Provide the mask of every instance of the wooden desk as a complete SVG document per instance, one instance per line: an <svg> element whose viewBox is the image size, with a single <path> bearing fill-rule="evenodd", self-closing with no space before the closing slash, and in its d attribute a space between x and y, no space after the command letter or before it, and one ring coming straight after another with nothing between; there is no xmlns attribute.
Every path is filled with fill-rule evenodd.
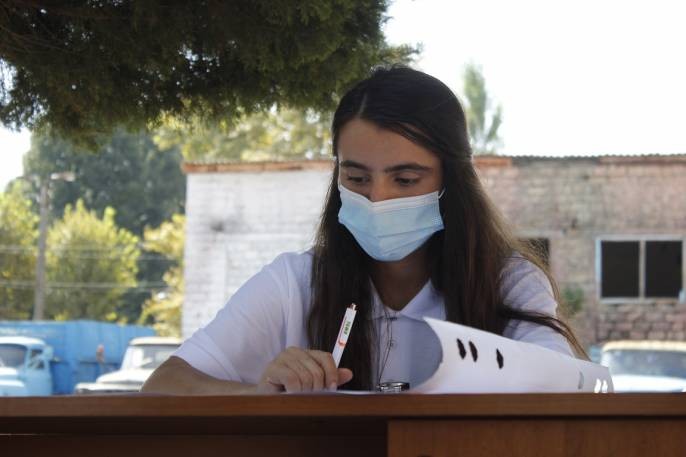
<svg viewBox="0 0 686 457"><path fill-rule="evenodd" d="M4 456L110 456L127 457L150 456L346 456L440 457L445 456L553 456L686 456L686 394L624 394L444 395L428 396L404 394L369 396L325 395L292 395L229 397L104 396L0 398L0 452Z"/></svg>

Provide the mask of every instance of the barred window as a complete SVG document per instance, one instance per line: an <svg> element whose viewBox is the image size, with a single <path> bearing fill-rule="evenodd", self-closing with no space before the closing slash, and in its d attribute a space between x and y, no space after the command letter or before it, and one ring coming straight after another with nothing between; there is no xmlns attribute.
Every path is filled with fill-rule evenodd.
<svg viewBox="0 0 686 457"><path fill-rule="evenodd" d="M599 271L600 295L601 299L614 299L677 298L684 287L683 258L683 240L665 240L645 238L633 240L613 240L605 239L599 241Z"/></svg>

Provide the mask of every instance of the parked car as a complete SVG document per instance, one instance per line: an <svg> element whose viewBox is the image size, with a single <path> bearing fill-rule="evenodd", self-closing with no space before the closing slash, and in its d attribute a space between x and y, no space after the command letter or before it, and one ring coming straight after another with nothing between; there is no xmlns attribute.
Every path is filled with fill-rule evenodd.
<svg viewBox="0 0 686 457"><path fill-rule="evenodd" d="M104 374L98 377L95 382L77 384L74 390L74 394L93 394L137 392L154 370L164 362L181 345L181 339L168 337L143 337L133 339L126 350L120 370Z"/></svg>
<svg viewBox="0 0 686 457"><path fill-rule="evenodd" d="M133 336L154 335L154 330L148 327L81 320L77 321L0 321L0 396L43 396L57 394L71 394L76 384L81 381L93 381L102 373L119 367L126 347ZM97 348L101 348L101 357L97 356Z"/></svg>
<svg viewBox="0 0 686 457"><path fill-rule="evenodd" d="M600 363L601 356L602 352L602 347L601 345L593 344L595 345L590 345L587 349L587 353L591 362L596 363Z"/></svg>
<svg viewBox="0 0 686 457"><path fill-rule="evenodd" d="M686 342L678 341L613 341L603 345L601 357L601 363L609 368L613 381L615 392L686 392Z"/></svg>

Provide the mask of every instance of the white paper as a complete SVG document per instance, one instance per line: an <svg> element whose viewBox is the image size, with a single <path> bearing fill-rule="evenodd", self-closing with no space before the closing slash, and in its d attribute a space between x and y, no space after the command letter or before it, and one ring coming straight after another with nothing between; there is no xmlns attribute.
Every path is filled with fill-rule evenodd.
<svg viewBox="0 0 686 457"><path fill-rule="evenodd" d="M412 393L438 394L461 393L558 393L587 392L604 393L613 391L612 379L607 367L579 359L533 344L510 339L466 326L431 318L423 317L439 338L442 349L442 361L434 375L422 384L399 394ZM338 390L319 392L323 394L380 395L398 395L394 393L384 393L373 391Z"/></svg>
<svg viewBox="0 0 686 457"><path fill-rule="evenodd" d="M612 380L608 369L601 365L582 360L533 344L514 340L462 325L426 317L424 319L438 336L443 352L442 362L432 377L420 385L410 389L410 393L502 393L609 392L613 391Z"/></svg>

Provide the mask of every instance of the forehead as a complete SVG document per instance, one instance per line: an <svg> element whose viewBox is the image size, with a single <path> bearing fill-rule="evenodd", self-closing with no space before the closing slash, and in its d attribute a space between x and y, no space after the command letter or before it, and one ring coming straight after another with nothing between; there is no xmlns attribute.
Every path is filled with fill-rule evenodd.
<svg viewBox="0 0 686 457"><path fill-rule="evenodd" d="M353 119L343 126L338 136L337 149L339 161L352 160L366 165L372 168L383 167L394 163L409 162L415 162L423 165L435 167L440 164L440 160L436 154L395 132L381 128L371 122L360 119Z"/></svg>

